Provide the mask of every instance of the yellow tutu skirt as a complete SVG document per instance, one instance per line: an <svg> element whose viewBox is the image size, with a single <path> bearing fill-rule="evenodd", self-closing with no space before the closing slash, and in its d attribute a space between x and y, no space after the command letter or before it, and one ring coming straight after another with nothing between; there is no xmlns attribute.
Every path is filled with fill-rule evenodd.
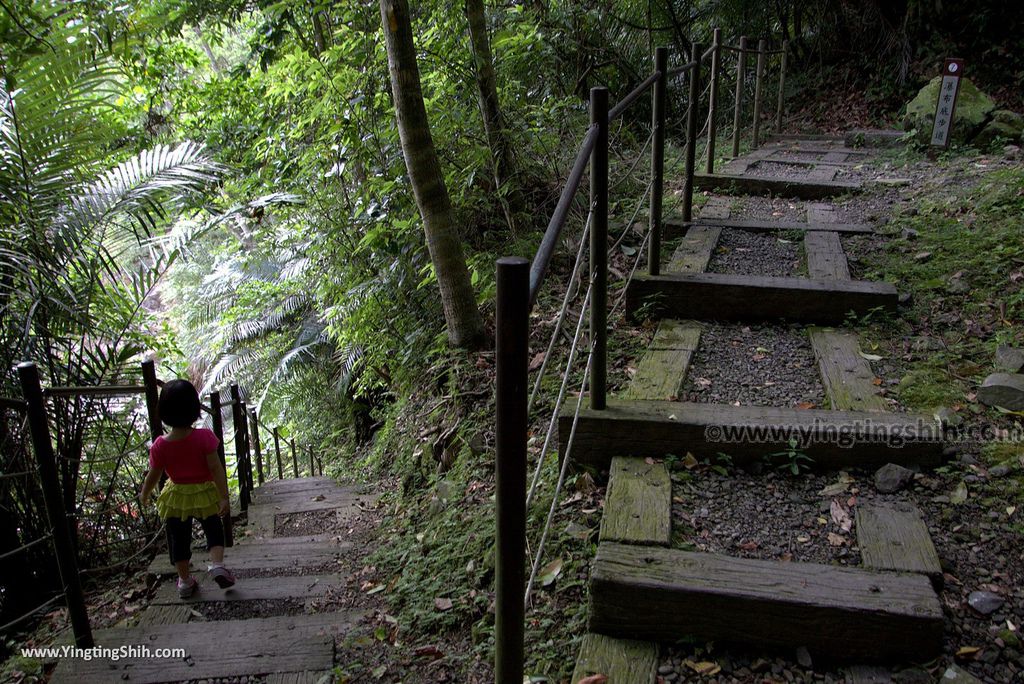
<svg viewBox="0 0 1024 684"><path fill-rule="evenodd" d="M177 518L184 520L190 517L201 519L219 513L219 507L220 495L213 481L191 484L177 484L167 481L156 501L157 510L162 519Z"/></svg>

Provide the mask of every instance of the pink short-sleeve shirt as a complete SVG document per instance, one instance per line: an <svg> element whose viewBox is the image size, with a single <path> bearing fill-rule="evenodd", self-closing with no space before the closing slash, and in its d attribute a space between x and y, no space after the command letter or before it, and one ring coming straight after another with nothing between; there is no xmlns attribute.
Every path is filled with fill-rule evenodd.
<svg viewBox="0 0 1024 684"><path fill-rule="evenodd" d="M217 450L220 442L211 430L203 428L195 429L183 439L171 441L162 436L158 437L150 448L150 468L162 468L174 484L195 484L213 480L207 461L207 456Z"/></svg>

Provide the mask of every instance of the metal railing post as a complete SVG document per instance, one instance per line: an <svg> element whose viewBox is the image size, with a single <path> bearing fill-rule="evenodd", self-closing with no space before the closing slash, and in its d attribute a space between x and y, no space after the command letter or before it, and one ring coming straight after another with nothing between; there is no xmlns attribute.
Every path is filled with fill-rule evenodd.
<svg viewBox="0 0 1024 684"><path fill-rule="evenodd" d="M224 439L222 409L220 394L218 391L210 392L210 402L212 429L219 442L218 449L218 456L226 477L226 457ZM225 535L225 546L229 547L233 546L233 526L232 515L230 514L223 516L223 520Z"/></svg>
<svg viewBox="0 0 1024 684"><path fill-rule="evenodd" d="M733 123L732 142L732 157L739 157L740 129L741 131L742 111L743 89L746 67L747 37L742 35L739 40L739 50L737 62L737 66L735 92L735 103Z"/></svg>
<svg viewBox="0 0 1024 684"><path fill-rule="evenodd" d="M252 438L251 437L255 452L258 483L261 485L264 484L264 477L261 445L259 433L259 424L258 417L254 408L251 412Z"/></svg>
<svg viewBox="0 0 1024 684"><path fill-rule="evenodd" d="M279 431L276 425L273 429L273 435L278 476L279 481L283 479L283 471L280 444Z"/></svg>
<svg viewBox="0 0 1024 684"><path fill-rule="evenodd" d="M527 408L529 325L529 262L523 258L508 257L497 260L496 329L496 526L495 591L495 684L520 684L523 680L524 658L526 509L525 504L528 417ZM600 243L598 250L604 254L607 245ZM592 89L592 105L596 99Z"/></svg>
<svg viewBox="0 0 1024 684"><path fill-rule="evenodd" d="M94 643L83 593L76 555L64 503L49 427L47 413L38 370L33 362L20 363L17 368L24 399L27 404L27 412L47 518L51 529L52 541L76 645L83 648L91 648Z"/></svg>
<svg viewBox="0 0 1024 684"><path fill-rule="evenodd" d="M785 80L787 67L788 41L783 41L782 46L779 81L778 97L776 115L776 133L781 135L784 109L784 100Z"/></svg>
<svg viewBox="0 0 1024 684"><path fill-rule="evenodd" d="M758 51L756 69L753 119L752 138L752 148L757 149L760 144L760 129L762 105L764 72L767 47L767 41L764 39L760 39L758 45Z"/></svg>
<svg viewBox="0 0 1024 684"><path fill-rule="evenodd" d="M593 350L590 383L591 409L602 410L606 405L607 301L607 275L608 183L608 91L604 87L591 88L590 112L592 125L598 126L597 140L591 159L590 188L590 205L592 214L590 268L590 276L593 288L591 303L590 321Z"/></svg>
<svg viewBox="0 0 1024 684"><path fill-rule="evenodd" d="M706 172L711 175L714 171L714 163L717 129L718 100L720 76L721 31L718 27L713 30L713 48L710 67L711 75L709 98L709 115Z"/></svg>
<svg viewBox="0 0 1024 684"><path fill-rule="evenodd" d="M142 361L141 367L145 390L145 397L147 409L147 413L151 437L154 441L163 434L163 429L159 415L158 403L159 401L159 389L155 369L154 361L150 360Z"/></svg>
<svg viewBox="0 0 1024 684"><path fill-rule="evenodd" d="M651 158L652 180L649 225L649 275L658 275L660 271L662 230L664 181L665 122L668 51L667 47L657 47L654 53L654 68L661 76L653 83L652 94L652 145Z"/></svg>
<svg viewBox="0 0 1024 684"><path fill-rule="evenodd" d="M247 511L249 503L249 491L245 460L245 436L243 432L243 408L241 404L241 397L239 388L237 384L231 384L230 389L233 428L236 459L236 476L238 480L240 507L243 512Z"/></svg>
<svg viewBox="0 0 1024 684"><path fill-rule="evenodd" d="M695 157L700 109L699 105L700 91L701 68L700 61L702 53L702 45L695 41L692 45L692 52L691 61L697 62L690 72L688 117L687 122L687 137L685 161L685 188L682 211L683 221L688 222L692 220Z"/></svg>
<svg viewBox="0 0 1024 684"><path fill-rule="evenodd" d="M293 438L289 440L291 452L292 461L293 469L293 476L298 479L299 473L296 450L295 440Z"/></svg>

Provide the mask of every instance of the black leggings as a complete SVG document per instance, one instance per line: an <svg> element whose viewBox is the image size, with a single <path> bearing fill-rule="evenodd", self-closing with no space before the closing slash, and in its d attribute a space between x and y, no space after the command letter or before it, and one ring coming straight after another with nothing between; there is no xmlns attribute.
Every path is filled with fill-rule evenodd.
<svg viewBox="0 0 1024 684"><path fill-rule="evenodd" d="M185 519L171 517L166 519L166 534L171 564L191 559L192 523L197 518L189 517ZM219 515L214 514L199 520L207 539L206 550L218 546L224 546L225 540L223 523Z"/></svg>

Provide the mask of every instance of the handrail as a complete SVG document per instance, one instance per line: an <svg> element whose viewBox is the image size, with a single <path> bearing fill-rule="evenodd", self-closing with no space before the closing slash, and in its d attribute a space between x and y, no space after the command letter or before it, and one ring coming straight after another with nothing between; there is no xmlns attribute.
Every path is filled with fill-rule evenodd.
<svg viewBox="0 0 1024 684"><path fill-rule="evenodd" d="M27 404L24 400L13 398L0 397L0 409L9 409L23 412L27 410Z"/></svg>
<svg viewBox="0 0 1024 684"><path fill-rule="evenodd" d="M668 70L667 75L669 77L673 77L683 73L691 70L698 66L699 61L695 60L687 63L681 66Z"/></svg>
<svg viewBox="0 0 1024 684"><path fill-rule="evenodd" d="M52 386L43 390L44 396L112 396L141 394L146 392L146 387L143 385L111 385L107 386L99 385L94 386Z"/></svg>
<svg viewBox="0 0 1024 684"><path fill-rule="evenodd" d="M598 126L592 125L588 129L560 197L530 268L529 287L529 302L531 309L535 302L547 273L557 243L563 229L574 197L580 185L598 137Z"/></svg>
<svg viewBox="0 0 1024 684"><path fill-rule="evenodd" d="M622 114L632 103L658 80L662 75L662 71L655 71L632 91L627 95L608 112L608 120L610 122Z"/></svg>

